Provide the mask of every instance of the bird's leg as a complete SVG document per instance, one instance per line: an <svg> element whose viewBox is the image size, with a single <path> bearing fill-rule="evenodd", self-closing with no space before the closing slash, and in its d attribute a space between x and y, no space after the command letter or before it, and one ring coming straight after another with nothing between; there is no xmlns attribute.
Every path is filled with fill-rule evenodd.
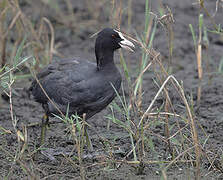
<svg viewBox="0 0 223 180"><path fill-rule="evenodd" d="M40 141L41 144L39 145L43 145L45 141L46 131L47 125L48 127L49 118L47 114L44 114L43 119L42 117L41 131L41 140L40 138L41 142Z"/></svg>
<svg viewBox="0 0 223 180"><path fill-rule="evenodd" d="M93 151L93 146L90 138L87 131L88 126L85 127L86 123L86 113L84 113L82 118L83 122L83 128L84 132L83 132L86 139L86 143L89 150L92 151Z"/></svg>

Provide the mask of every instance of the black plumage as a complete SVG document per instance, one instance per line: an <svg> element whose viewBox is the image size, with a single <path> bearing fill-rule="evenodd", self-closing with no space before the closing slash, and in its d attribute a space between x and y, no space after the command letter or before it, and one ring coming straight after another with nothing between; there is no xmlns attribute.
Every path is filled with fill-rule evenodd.
<svg viewBox="0 0 223 180"><path fill-rule="evenodd" d="M117 91L120 87L121 83L121 75L114 63L114 51L122 47L130 50L134 45L129 41L124 38L120 32L110 28L106 28L98 33L95 44L95 54L97 63L77 58L67 59L63 59L52 63L45 67L37 76L37 78L45 91L49 97L64 114L66 114L68 105L69 103L69 115L74 114L81 116L86 112L86 118L89 118L102 110L115 98L116 94L112 86L113 85ZM59 114L59 113L54 104L51 103L44 93L36 80L34 80L31 85L30 89L36 101L42 104L43 107L47 116L51 116L53 114Z"/></svg>

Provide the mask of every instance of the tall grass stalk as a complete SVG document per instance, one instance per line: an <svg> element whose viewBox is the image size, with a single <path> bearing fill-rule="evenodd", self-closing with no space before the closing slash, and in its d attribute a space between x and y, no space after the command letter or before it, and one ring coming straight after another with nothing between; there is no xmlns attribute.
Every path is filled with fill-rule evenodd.
<svg viewBox="0 0 223 180"><path fill-rule="evenodd" d="M123 122L117 119L116 120L113 109L111 106L112 112L113 112L111 117L107 117L113 121L113 123L117 124L121 126L125 129L126 129L129 134L130 139L132 147L133 154L134 156L134 160L137 161L137 158L135 146L133 136L134 135L136 134L131 130L131 125L132 123L130 119L130 107L126 101L125 96L123 85L121 86L122 90L123 100L121 97L118 92L112 84L111 84L120 102L121 102L121 109L118 105L114 106L113 107L116 107L116 110L120 110L123 109L123 113L126 119L126 122L128 123L121 123Z"/></svg>
<svg viewBox="0 0 223 180"><path fill-rule="evenodd" d="M66 115L62 117L57 115L53 115L56 117L66 124L66 125L69 130L71 136L74 142L78 157L74 157L77 159L78 159L79 164L78 166L80 170L80 176L82 180L84 180L86 175L85 169L83 165L83 158L84 146L85 144L90 145L88 144L89 139L88 139L89 137L87 133L86 126L85 128L86 124L85 118L86 120L86 113L85 115L84 113L82 118L80 117L76 114L74 114L69 117L69 106L68 104ZM76 164L71 160L70 160L72 164ZM90 144L91 148L92 151L92 144ZM85 140L86 137L86 142Z"/></svg>
<svg viewBox="0 0 223 180"><path fill-rule="evenodd" d="M27 174L29 178L34 179L36 178L36 176L33 172L31 167L27 166L27 165L24 160L25 157L27 157L26 152L28 148L28 138L26 125L22 127L22 131L18 129L18 119L14 111L14 103L13 99L14 91L13 86L16 80L16 74L14 74L14 70L19 69L20 66L25 64L28 60L30 60L32 56L21 58L23 49L24 49L24 46L26 39L25 37L24 39L18 47L14 58L12 60L12 64L6 65L4 67L4 71L5 72L0 75L0 87L8 97L9 99L9 108L12 126L14 130L10 132L10 134L14 134L17 138L16 147L14 154L10 152L7 153L7 156L10 156L13 160L14 163L18 163L25 174ZM1 150L6 151L2 146L1 145ZM3 72L3 68L2 67L1 72ZM7 174L10 175L10 172Z"/></svg>
<svg viewBox="0 0 223 180"><path fill-rule="evenodd" d="M201 82L203 77L202 60L202 38L203 34L202 36L203 30L203 14L200 14L199 17L199 21L198 19L199 25L199 30L198 41L194 31L193 27L190 23L189 26L189 27L191 31L194 44L195 51L197 62L198 73L199 83L197 94L198 103L200 103L201 95Z"/></svg>
<svg viewBox="0 0 223 180"><path fill-rule="evenodd" d="M150 49L152 47L152 43L154 39L155 34L157 25L157 21L154 21L154 25L153 23L153 19L150 13L150 7L149 0L146 0L145 7L145 25L143 37L141 39L137 34L137 39L144 45L146 49ZM139 77L137 82L134 88L134 96L138 96L138 107L140 108L142 101L142 85L143 75ZM142 54L139 69L140 74L145 68L148 62L148 57L149 59L148 53L147 53L143 50L142 49Z"/></svg>

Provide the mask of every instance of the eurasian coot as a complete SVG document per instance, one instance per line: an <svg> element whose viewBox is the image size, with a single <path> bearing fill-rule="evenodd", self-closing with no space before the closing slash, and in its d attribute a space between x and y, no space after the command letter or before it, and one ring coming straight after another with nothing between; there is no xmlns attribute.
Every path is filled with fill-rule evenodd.
<svg viewBox="0 0 223 180"><path fill-rule="evenodd" d="M114 89L119 90L121 83L121 75L114 63L114 51L122 47L131 51L134 46L131 42L124 38L121 32L110 28L106 28L98 33L95 44L96 63L82 59L75 58L67 59L62 59L62 60L53 62L43 69L37 76L39 83L35 80L32 83L30 89L36 101L42 104L45 111L45 113L42 124L48 123L48 116L59 113L55 105L56 105L65 115L69 106L69 115L74 114L81 116L85 113L86 115L86 119L91 117L106 107L116 96ZM48 97L45 94L42 90L43 87ZM38 85L41 84L42 88ZM52 101L47 98L49 97Z"/></svg>

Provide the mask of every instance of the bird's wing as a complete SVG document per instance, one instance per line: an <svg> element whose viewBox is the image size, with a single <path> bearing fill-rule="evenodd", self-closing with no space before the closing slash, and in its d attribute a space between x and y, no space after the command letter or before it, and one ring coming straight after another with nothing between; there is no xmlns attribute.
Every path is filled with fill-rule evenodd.
<svg viewBox="0 0 223 180"><path fill-rule="evenodd" d="M40 83L47 94L54 102L60 106L67 106L68 103L72 109L76 107L80 109L85 107L89 105L90 103L100 101L100 99L106 98L104 93L108 93L108 90L103 87L103 82L100 82L99 77L90 75L95 73L96 68L94 63L84 62L73 60L67 61L61 61L50 65L45 68L39 73L37 77ZM33 94L36 100L41 103L47 103L48 99L36 81L34 81L31 86ZM100 85L97 83L102 83ZM97 87L100 86L100 88Z"/></svg>

